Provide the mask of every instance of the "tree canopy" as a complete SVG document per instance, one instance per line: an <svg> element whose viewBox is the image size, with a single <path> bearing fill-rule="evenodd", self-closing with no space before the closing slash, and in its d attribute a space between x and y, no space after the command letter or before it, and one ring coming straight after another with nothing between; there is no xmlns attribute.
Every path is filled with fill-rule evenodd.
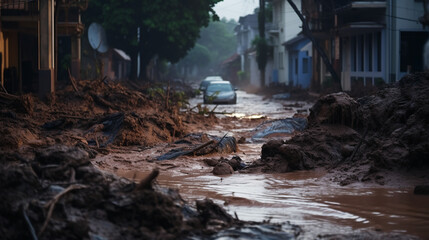
<svg viewBox="0 0 429 240"><path fill-rule="evenodd" d="M236 38L233 32L234 27L238 24L233 20L222 19L221 21L213 21L206 27L201 29L200 36L195 46L185 58L178 63L179 67L188 68L197 67L200 71L204 71L204 68L215 69L223 61L235 53L237 44Z"/></svg>
<svg viewBox="0 0 429 240"><path fill-rule="evenodd" d="M88 9L84 14L84 23L89 24L94 21L102 24L106 30L110 46L122 49L129 53L132 59L132 72L136 72L136 65L137 53L140 52L140 68L144 69L152 58L156 56L174 63L183 58L194 45L199 36L201 27L207 26L210 20L219 20L213 9L214 5L223 0L124 0L120 1L114 0L90 0Z"/></svg>

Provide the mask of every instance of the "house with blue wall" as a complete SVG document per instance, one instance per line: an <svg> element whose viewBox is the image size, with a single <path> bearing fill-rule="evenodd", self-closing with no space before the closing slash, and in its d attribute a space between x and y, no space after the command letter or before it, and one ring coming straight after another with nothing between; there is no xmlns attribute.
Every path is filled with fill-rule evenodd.
<svg viewBox="0 0 429 240"><path fill-rule="evenodd" d="M419 19L424 13L424 6L422 1L416 0L390 0L370 1L338 0L334 1L316 0L302 0L302 8L314 37L326 53L334 68L341 80L341 86L344 91L351 91L378 86L384 83L392 83L398 81L407 74L424 70L423 61L423 51L425 43L429 37L429 32L420 24ZM313 49L313 69L312 84L315 89L328 83L331 77L317 52Z"/></svg>
<svg viewBox="0 0 429 240"><path fill-rule="evenodd" d="M290 86L305 88L309 88L310 87L312 72L312 44L310 40L303 35L301 34L283 44L289 53L288 58L289 68L288 77Z"/></svg>

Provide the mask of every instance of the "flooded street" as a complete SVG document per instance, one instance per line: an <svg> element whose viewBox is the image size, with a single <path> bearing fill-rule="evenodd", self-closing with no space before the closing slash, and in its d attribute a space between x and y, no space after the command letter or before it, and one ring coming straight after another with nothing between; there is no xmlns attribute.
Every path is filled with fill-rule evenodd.
<svg viewBox="0 0 429 240"><path fill-rule="evenodd" d="M182 197L191 203L199 199L211 198L217 203L224 206L231 215L236 215L240 220L259 221L269 221L275 223L289 222L300 226L303 230L300 239L313 239L325 234L348 234L368 230L386 233L410 234L426 240L429 235L429 196L413 195L413 183L404 183L399 187L356 184L342 187L326 178L326 171L302 171L280 174L247 174L239 173L223 176L215 176L211 173L212 168L204 164L203 159L210 158L240 156L247 165L260 158L262 142L246 138L245 142L239 145L239 151L234 154L213 154L208 156L190 157L183 157L173 160L160 161L152 160L146 165L142 161L160 154L162 146L151 149L135 149L131 151L119 151L106 156L96 158L97 163L102 162L108 166L98 166L113 171L117 175L138 181L147 176L152 168L157 167L161 170L157 181L160 186L178 189ZM228 130L232 136L251 136L254 126L250 127L239 120L243 118L263 118L262 122L291 117L297 112L306 113L311 104L304 102L270 101L256 95L238 91L238 105L219 105L215 111L238 117L230 120L235 126L231 129L225 129L225 125L209 126L201 131L222 137ZM202 102L201 96L190 100L190 105L194 106ZM288 139L288 135L279 135L279 138ZM221 118L225 118L224 114L217 114ZM211 109L216 105L206 105Z"/></svg>

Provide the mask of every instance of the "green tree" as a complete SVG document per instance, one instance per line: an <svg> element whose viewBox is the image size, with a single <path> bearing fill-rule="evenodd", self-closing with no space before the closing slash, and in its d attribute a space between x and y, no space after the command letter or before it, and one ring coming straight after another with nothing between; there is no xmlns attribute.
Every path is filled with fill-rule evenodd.
<svg viewBox="0 0 429 240"><path fill-rule="evenodd" d="M84 22L88 23L92 21L100 22L105 28L111 46L123 49L130 53L133 62L132 67L133 77L137 77L135 73L137 69L136 60L140 51L140 67L142 73L152 58L157 55L160 58L174 63L186 55L187 53L194 45L199 36L200 28L209 24L210 20L219 20L213 9L214 5L223 0L124 0L120 1L110 0L91 0L89 7L84 16ZM144 74L140 74L140 79L145 78ZM139 28L139 36L137 33Z"/></svg>
<svg viewBox="0 0 429 240"><path fill-rule="evenodd" d="M188 55L184 59L180 61L178 65L183 68L187 69L189 67L197 67L201 70L204 70L205 68L214 69L223 61L232 55L236 50L236 46L237 44L235 35L233 34L233 30L237 24L234 20L223 19L220 21L213 21L206 27L201 29L200 36L201 36L198 40L196 45ZM205 56L195 57L195 51L200 52L202 47L207 50L209 58Z"/></svg>

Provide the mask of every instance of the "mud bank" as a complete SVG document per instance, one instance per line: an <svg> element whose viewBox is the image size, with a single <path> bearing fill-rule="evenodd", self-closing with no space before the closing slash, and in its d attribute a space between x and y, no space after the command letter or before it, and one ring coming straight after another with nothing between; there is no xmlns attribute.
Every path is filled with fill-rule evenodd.
<svg viewBox="0 0 429 240"><path fill-rule="evenodd" d="M398 84L384 89L373 95L355 100L344 93L331 94L320 98L311 109L308 119L308 126L302 133L298 134L288 141L276 140L267 142L262 148L262 158L253 165L254 170L258 169L264 172L284 172L321 167L328 169L332 173L332 180L337 181L343 186L354 182L375 182L379 184L386 184L391 178L392 173L397 173L401 175L417 177L428 181L429 177L429 120L429 73L422 73L404 77Z"/></svg>
<svg viewBox="0 0 429 240"><path fill-rule="evenodd" d="M14 154L5 154L0 157L0 235L4 239L204 239L220 231L220 236L228 236L228 229L232 228L236 235L246 234L240 228L258 228L262 231L264 227L254 223L241 221L227 214L225 210L208 199L197 201L195 207L185 202L175 190L159 187L154 181L157 175L157 170L137 184L111 174L99 171L90 163L88 154L80 149L61 146L55 146L37 151L32 159ZM292 239L299 235L299 228L290 226L293 231L285 232L279 226L264 224L273 236L287 236Z"/></svg>

